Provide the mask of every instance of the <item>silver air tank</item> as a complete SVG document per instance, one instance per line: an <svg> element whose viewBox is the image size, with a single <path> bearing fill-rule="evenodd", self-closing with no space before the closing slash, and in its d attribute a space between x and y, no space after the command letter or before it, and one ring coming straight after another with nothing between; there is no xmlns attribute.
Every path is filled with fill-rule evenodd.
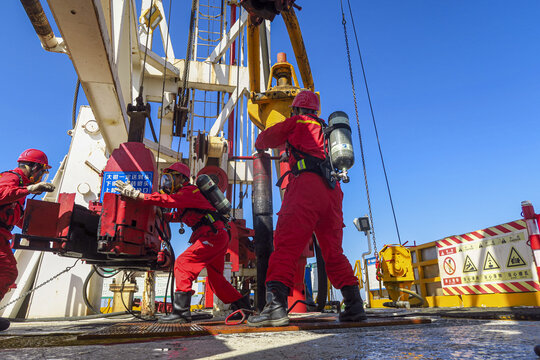
<svg viewBox="0 0 540 360"><path fill-rule="evenodd" d="M207 174L203 174L197 177L196 184L200 190L203 195L220 214L224 215L228 215L231 211L232 207L230 203L223 193Z"/></svg>
<svg viewBox="0 0 540 360"><path fill-rule="evenodd" d="M334 127L334 130L330 132L329 143L329 150L332 163L334 168L341 172L337 175L346 183L350 181L347 172L354 164L354 153L352 144L351 131L348 116L344 111L336 111L329 116L328 123L329 127Z"/></svg>

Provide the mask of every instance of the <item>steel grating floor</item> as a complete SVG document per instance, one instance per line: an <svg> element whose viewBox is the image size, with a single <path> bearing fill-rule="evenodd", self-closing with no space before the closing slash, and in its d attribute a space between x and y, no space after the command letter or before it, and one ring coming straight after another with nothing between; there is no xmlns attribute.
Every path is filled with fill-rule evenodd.
<svg viewBox="0 0 540 360"><path fill-rule="evenodd" d="M337 321L337 315L324 315L314 315L305 317L291 318L290 325L281 327L250 327L245 324L235 325L225 325L223 321L202 321L197 323L183 324L166 324L154 322L150 323L140 323L142 322L116 324L104 329L96 331L78 335L76 340L105 339L169 337L185 337L224 334L272 332L330 329L363 328L368 327L391 326L431 323L431 320L426 318L419 318L371 317L367 320L363 322L355 322L341 323Z"/></svg>

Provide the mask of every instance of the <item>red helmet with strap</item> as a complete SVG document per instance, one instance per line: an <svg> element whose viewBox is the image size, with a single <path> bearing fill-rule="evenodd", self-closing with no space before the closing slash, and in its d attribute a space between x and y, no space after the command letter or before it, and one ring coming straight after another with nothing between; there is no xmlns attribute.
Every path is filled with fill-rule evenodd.
<svg viewBox="0 0 540 360"><path fill-rule="evenodd" d="M295 97L291 107L305 108L317 111L321 110L320 109L320 104L319 99L317 95L311 91L306 90L299 93Z"/></svg>
<svg viewBox="0 0 540 360"><path fill-rule="evenodd" d="M189 179L190 175L190 170L188 166L180 162L177 162L172 165L164 170L164 172L177 172L183 175L187 178Z"/></svg>
<svg viewBox="0 0 540 360"><path fill-rule="evenodd" d="M52 168L50 167L48 163L48 159L45 153L39 150L35 149L27 149L20 155L17 161L18 162L25 162L38 163L43 165L48 169Z"/></svg>

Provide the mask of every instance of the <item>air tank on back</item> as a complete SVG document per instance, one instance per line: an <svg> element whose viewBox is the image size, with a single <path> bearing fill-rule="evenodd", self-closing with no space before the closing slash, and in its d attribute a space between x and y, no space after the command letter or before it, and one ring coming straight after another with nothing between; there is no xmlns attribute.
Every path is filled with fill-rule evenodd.
<svg viewBox="0 0 540 360"><path fill-rule="evenodd" d="M334 168L342 173L337 174L343 181L345 183L349 182L349 178L346 172L354 165L354 153L352 144L351 131L348 116L344 111L335 111L328 117L328 125L334 128L331 132L329 138L329 150L332 163Z"/></svg>
<svg viewBox="0 0 540 360"><path fill-rule="evenodd" d="M211 204L211 205L215 207L218 212L223 215L228 215L232 208L230 203L223 193L211 178L211 177L205 174L203 174L198 176L196 183L201 192Z"/></svg>

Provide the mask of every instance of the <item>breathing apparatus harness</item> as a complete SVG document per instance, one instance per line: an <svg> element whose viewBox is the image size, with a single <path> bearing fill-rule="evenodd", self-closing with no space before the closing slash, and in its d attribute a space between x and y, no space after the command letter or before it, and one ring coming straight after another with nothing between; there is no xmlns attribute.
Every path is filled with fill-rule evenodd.
<svg viewBox="0 0 540 360"><path fill-rule="evenodd" d="M325 158L322 159L309 154L298 149L288 142L287 143L287 155L289 155L289 150L297 161L296 162L291 169L282 175L276 184L276 186L280 187L285 177L291 173L296 176L303 172L309 171L320 175L331 189L335 188L337 181L339 181L333 166L331 157L328 151L328 145L331 132L339 128L345 128L351 130L348 124L336 124L329 127L324 120L312 114L305 114L316 121L321 125L323 134L323 147Z"/></svg>
<svg viewBox="0 0 540 360"><path fill-rule="evenodd" d="M0 212L6 212L8 216L14 215L13 214L13 208L12 210L13 205L17 205L20 209L22 215L24 213L24 209L22 205L21 205L19 201L13 201L15 202L8 203L0 206ZM9 170L11 171L7 171L0 173L0 174L11 173L16 175L19 179L19 187L23 187L24 185L23 179L21 175L19 173ZM14 227L13 225L9 225L0 220L0 227L5 229L9 231L11 231Z"/></svg>
<svg viewBox="0 0 540 360"><path fill-rule="evenodd" d="M226 228L229 220L224 216L215 211L205 210L194 208L185 208L179 216L180 221L187 212L192 211L204 215L196 224L191 227L192 231L194 232L203 226L210 226L213 232L215 233L219 232L214 223L221 220L225 225Z"/></svg>
<svg viewBox="0 0 540 360"><path fill-rule="evenodd" d="M203 215L199 221L195 225L191 226L193 232L203 226L210 226L213 232L217 234L218 230L215 224L217 221L221 221L225 224L225 228L228 228L229 219L222 213L218 210L218 211L205 210L197 208L184 208L182 212L177 216L181 223L182 219L187 212L190 211ZM193 184L202 195L210 202L210 204L218 209L223 206L220 201L219 197L212 196L217 192L221 193L221 198L223 195L211 180L209 177L205 178L200 176L197 180L197 184ZM187 184L189 184L187 180L176 189L174 180L172 176L174 172L172 173L165 173L162 177L162 191L165 193L173 193Z"/></svg>

